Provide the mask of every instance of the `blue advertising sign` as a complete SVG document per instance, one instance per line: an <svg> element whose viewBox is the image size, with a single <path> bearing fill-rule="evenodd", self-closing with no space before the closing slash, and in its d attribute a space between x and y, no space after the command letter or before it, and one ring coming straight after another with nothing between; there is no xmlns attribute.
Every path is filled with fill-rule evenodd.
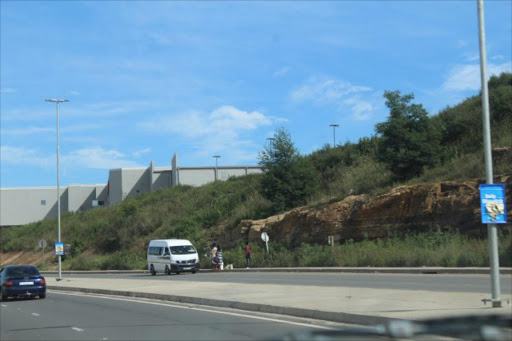
<svg viewBox="0 0 512 341"><path fill-rule="evenodd" d="M481 208L482 224L506 224L507 222L505 188L505 184L480 184L480 196Z"/></svg>
<svg viewBox="0 0 512 341"><path fill-rule="evenodd" d="M55 255L59 256L63 256L64 254L64 243L55 243Z"/></svg>

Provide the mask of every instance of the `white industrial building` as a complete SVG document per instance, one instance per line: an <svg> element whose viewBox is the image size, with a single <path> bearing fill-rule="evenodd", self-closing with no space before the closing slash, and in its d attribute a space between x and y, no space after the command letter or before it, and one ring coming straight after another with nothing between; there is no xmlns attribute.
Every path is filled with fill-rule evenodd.
<svg viewBox="0 0 512 341"><path fill-rule="evenodd" d="M88 185L72 185L60 187L61 213L87 210L97 206L115 205L117 203L140 194L154 191L158 189L181 185L200 186L218 180L225 180L234 176L241 176L262 172L261 167L257 166L190 167L178 167L176 153L173 157L171 167L155 167L152 161L148 168L123 168L109 170L108 184ZM56 187L4 188L0 188L0 226L14 226L26 224L57 216L57 191Z"/></svg>

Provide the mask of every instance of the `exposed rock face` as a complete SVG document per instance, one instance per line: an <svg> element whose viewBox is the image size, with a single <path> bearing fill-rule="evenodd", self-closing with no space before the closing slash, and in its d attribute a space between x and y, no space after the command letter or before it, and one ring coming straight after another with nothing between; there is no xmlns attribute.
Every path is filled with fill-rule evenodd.
<svg viewBox="0 0 512 341"><path fill-rule="evenodd" d="M307 207L297 208L282 214L259 220L246 220L241 222L238 238L255 242L261 242L260 236L261 232L267 232L272 241L280 241L294 248L304 242L315 244L327 244L328 236L333 236L338 242L350 239L359 240L365 238L380 238L403 233L407 231L424 231L432 228L455 229L470 235L486 235L486 226L481 223L479 185L485 181L478 179L464 182L448 182L398 187L384 194L373 197L366 195L349 196L341 201L315 208ZM508 221L511 222L512 202L512 175L508 174L495 179L495 183L505 183L507 188L506 197ZM505 226L499 225L503 228L512 228L510 223Z"/></svg>

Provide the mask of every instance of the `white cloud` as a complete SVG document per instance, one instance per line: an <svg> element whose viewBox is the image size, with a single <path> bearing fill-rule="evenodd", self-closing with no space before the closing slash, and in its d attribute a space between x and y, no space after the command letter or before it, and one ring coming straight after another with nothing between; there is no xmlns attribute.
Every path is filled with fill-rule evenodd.
<svg viewBox="0 0 512 341"><path fill-rule="evenodd" d="M337 80L311 78L303 85L293 91L290 96L292 100L298 102L310 100L317 102L330 102L337 101L343 97L348 95L373 90L368 87L351 85L351 83Z"/></svg>
<svg viewBox="0 0 512 341"><path fill-rule="evenodd" d="M464 40L458 40L457 43L457 47L462 48L466 47L467 45L468 47L468 43Z"/></svg>
<svg viewBox="0 0 512 341"><path fill-rule="evenodd" d="M38 134L51 134L55 135L56 131L56 126L48 127L43 127L29 126L21 128L13 129L1 129L1 134L7 136L7 135L16 136L30 136ZM97 130L103 128L103 126L99 124L79 124L70 126L60 127L60 134L63 135L68 133L91 130Z"/></svg>
<svg viewBox="0 0 512 341"><path fill-rule="evenodd" d="M481 89L480 74L480 64L468 64L466 65L457 65L451 69L447 78L441 87L445 90L450 91L467 91L465 90L477 91ZM498 75L503 72L512 72L512 62L507 62L502 64L488 64L487 73L489 77L493 75Z"/></svg>
<svg viewBox="0 0 512 341"><path fill-rule="evenodd" d="M146 155L150 153L151 152L151 148L144 148L146 149L139 150L132 153L132 154L134 158L138 158L144 155Z"/></svg>
<svg viewBox="0 0 512 341"><path fill-rule="evenodd" d="M210 122L217 128L235 130L241 129L244 130L252 130L264 125L271 125L271 120L261 113L256 111L250 112L243 111L228 105L224 105L214 110L210 116Z"/></svg>
<svg viewBox="0 0 512 341"><path fill-rule="evenodd" d="M503 60L506 58L502 55L498 54L499 55L495 55L490 58L493 60Z"/></svg>
<svg viewBox="0 0 512 341"><path fill-rule="evenodd" d="M288 73L290 69L289 67L285 66L278 70L273 73L273 77L276 78L282 77Z"/></svg>
<svg viewBox="0 0 512 341"><path fill-rule="evenodd" d="M252 142L248 132L254 132L263 127L270 126L285 119L265 115L258 111L245 111L230 105L223 105L210 112L192 111L184 112L177 115L156 118L151 121L141 122L138 127L151 133L169 133L173 135L174 141L181 141L193 150L187 154L193 155L198 159L208 160L212 155L219 154L225 156L229 155L229 159L223 157L223 162L230 163L256 159L257 149L262 146Z"/></svg>
<svg viewBox="0 0 512 341"><path fill-rule="evenodd" d="M2 129L1 131L2 135L6 136L7 135L17 136L28 135L32 135L44 133L55 133L55 128L43 127L23 127L25 128L15 129Z"/></svg>
<svg viewBox="0 0 512 341"><path fill-rule="evenodd" d="M107 150L100 147L95 147L91 148L87 148L76 150L62 157L62 163L65 168L77 168L100 169L106 170L116 168L125 168L144 167L138 163L126 159L126 155L116 150Z"/></svg>
<svg viewBox="0 0 512 341"><path fill-rule="evenodd" d="M365 120L370 119L375 111L375 104L373 104L373 96L371 87L353 85L349 82L330 79L326 79L310 78L306 83L291 92L290 97L294 102L304 102L309 101L317 104L328 105L332 105L336 106L338 110L343 110L347 109L351 111L353 119L358 120ZM362 99L363 93L368 99Z"/></svg>
<svg viewBox="0 0 512 341"><path fill-rule="evenodd" d="M0 93L5 94L15 93L16 91L16 89L10 88L3 88L5 89L2 89L1 88Z"/></svg>
<svg viewBox="0 0 512 341"><path fill-rule="evenodd" d="M464 54L464 57L465 61L470 62L472 62L479 61L480 57L478 53L472 52L468 52Z"/></svg>
<svg viewBox="0 0 512 341"><path fill-rule="evenodd" d="M375 106L368 102L357 98L349 98L344 101L345 104L350 107L353 113L354 119L359 120L366 120L370 119L372 115L375 110Z"/></svg>
<svg viewBox="0 0 512 341"><path fill-rule="evenodd" d="M217 108L208 114L197 111L191 111L184 113L177 117L161 117L152 122L146 122L139 124L142 129L157 132L171 132L190 137L194 137L217 134L234 136L238 136L240 130L253 130L259 127L273 124L277 119L272 117L268 117L257 111L249 112L241 110L229 105L225 105Z"/></svg>
<svg viewBox="0 0 512 341"><path fill-rule="evenodd" d="M81 93L75 90L70 90L69 93L74 96L79 96L80 94Z"/></svg>
<svg viewBox="0 0 512 341"><path fill-rule="evenodd" d="M54 165L56 161L55 157L47 156L41 156L40 152L36 150L22 147L4 146L0 146L0 158L2 165L27 165L40 167L44 168L48 168Z"/></svg>
<svg viewBox="0 0 512 341"><path fill-rule="evenodd" d="M107 170L112 168L135 167L143 167L135 162L126 159L124 154L115 150L106 150L100 147L76 150L66 155L61 155L61 167L67 169L100 169ZM32 166L44 168L53 168L56 164L56 158L55 154L43 156L40 151L23 147L0 146L0 158L2 165L19 165Z"/></svg>
<svg viewBox="0 0 512 341"><path fill-rule="evenodd" d="M93 120L98 117L108 117L124 115L140 114L142 112L153 110L161 104L156 101L139 101L109 102L97 103L82 105L75 105L72 100L59 107L61 122L65 119L80 117L85 117L89 120ZM55 122L55 105L43 104L36 107L28 107L2 110L2 120L16 122L28 121L32 122L37 121Z"/></svg>

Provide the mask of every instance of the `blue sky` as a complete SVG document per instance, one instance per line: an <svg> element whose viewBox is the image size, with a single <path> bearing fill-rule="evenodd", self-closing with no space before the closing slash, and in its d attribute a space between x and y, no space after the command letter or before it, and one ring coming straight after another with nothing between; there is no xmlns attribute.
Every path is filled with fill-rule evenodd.
<svg viewBox="0 0 512 341"><path fill-rule="evenodd" d="M476 1L219 1L172 2L168 1L2 1L1 5L0 59L1 103L1 151L0 186L6 187L55 186L56 180L55 104L44 102L45 98L66 98L71 102L60 105L61 185L107 183L109 168L147 167L153 159L156 166L170 166L173 153L177 153L180 166L215 166L213 155L221 155L219 165L257 165L259 153L277 128L285 126L301 153L308 154L333 141L331 123L337 123L336 140L342 143L373 135L375 123L384 121L388 115L382 95L386 89L415 94L415 102L423 104L432 115L477 93L480 89L477 14ZM485 1L488 73L512 72L512 1Z"/></svg>

